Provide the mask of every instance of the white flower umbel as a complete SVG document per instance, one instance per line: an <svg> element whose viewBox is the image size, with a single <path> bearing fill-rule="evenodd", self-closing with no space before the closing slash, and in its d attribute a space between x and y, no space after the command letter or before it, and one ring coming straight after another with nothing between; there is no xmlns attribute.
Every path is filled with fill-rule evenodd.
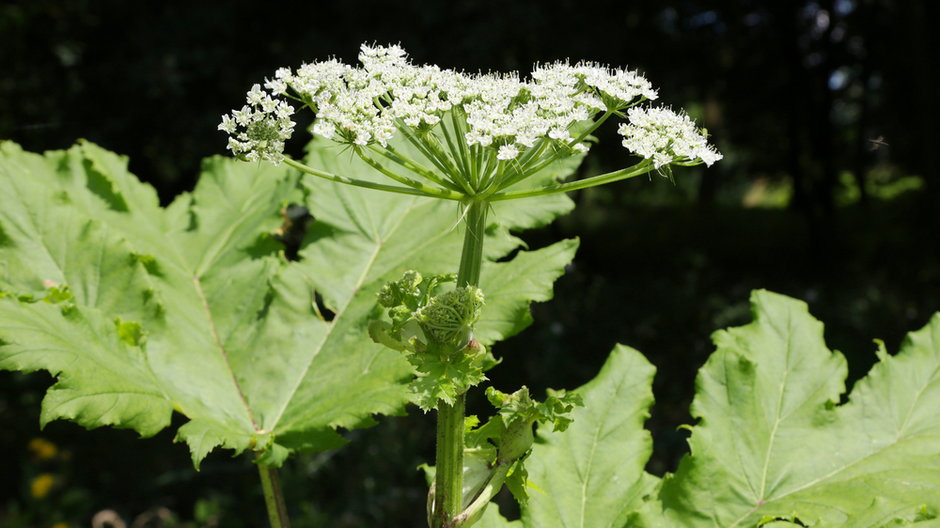
<svg viewBox="0 0 940 528"><path fill-rule="evenodd" d="M225 116L219 127L230 135L229 148L238 158L288 163L307 172L336 181L396 192L457 200L476 199L498 200L567 191L634 176L670 164L712 163L721 157L687 118L663 109L639 109L639 103L657 98L657 92L643 76L634 71L584 62L573 65L567 62L537 65L526 79L516 74L471 74L428 65L414 66L401 46L361 46L358 66L351 66L334 59L303 65L295 70L279 68L272 79L251 88L246 106ZM509 189L560 159L587 153L591 133L611 117L626 117L630 119L619 128L627 148L652 162L597 177L523 192ZM402 186L350 180L309 167L283 156L284 142L294 130L289 99L314 111L313 134L348 146L369 165ZM421 156L407 157L406 150L417 151Z"/></svg>
<svg viewBox="0 0 940 528"><path fill-rule="evenodd" d="M704 163L708 166L721 159L722 155L707 143L707 138L695 125L687 115L674 112L669 108L631 108L628 112L629 123L622 123L617 132L624 137L622 145L637 155L652 161L655 169L673 163L687 164L692 163Z"/></svg>
<svg viewBox="0 0 940 528"><path fill-rule="evenodd" d="M278 164L283 158L284 143L292 134L295 124L290 118L294 111L293 107L285 101L275 99L261 89L256 83L247 94L247 104L240 110L233 111L231 115L225 115L217 128L230 134L228 146L235 156L248 161L265 160Z"/></svg>

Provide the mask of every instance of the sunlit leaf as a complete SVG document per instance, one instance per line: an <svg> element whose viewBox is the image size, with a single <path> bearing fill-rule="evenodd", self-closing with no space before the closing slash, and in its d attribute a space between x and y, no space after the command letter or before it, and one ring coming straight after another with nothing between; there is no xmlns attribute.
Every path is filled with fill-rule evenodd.
<svg viewBox="0 0 940 528"><path fill-rule="evenodd" d="M462 237L456 205L305 180L290 169L217 158L206 160L198 186L162 209L153 190L126 171L127 160L88 143L43 155L25 153L14 144L3 143L0 152L0 292L0 369L51 370L59 379L44 400L43 421L66 417L88 427L111 425L153 435L168 424L173 409L188 417L177 436L189 444L195 464L216 447L256 451L265 463L279 465L292 451L329 449L343 443L335 429L369 425L374 413L400 413L409 397L405 386L412 369L400 354L372 343L366 329L375 307L375 293L382 281L408 267L453 273ZM528 302L550 298L551 281L541 287L495 284L491 320L504 321L501 328L487 332L495 341L525 327ZM315 218L297 263L285 260L278 237L285 225L284 206L305 203ZM494 277L512 275L522 268L556 278L573 255L574 243L566 241L545 250L543 266L534 266L524 253L509 262L489 263ZM490 259L502 258L521 243L508 230L550 220L546 208L523 214L528 220L490 228ZM323 144L313 150L325 168L340 170L347 176L368 178L370 169ZM58 291L69 291L70 300L49 304Z"/></svg>
<svg viewBox="0 0 940 528"><path fill-rule="evenodd" d="M574 421L567 432L540 434L529 461L530 501L522 508L525 528L557 526L586 528L631 527L854 527L937 526L940 503L940 314L935 315L924 329L910 333L895 357L878 348L879 361L840 406L846 373L845 359L824 346L822 324L810 316L804 303L764 290L752 294L755 322L715 333L716 351L700 371L692 413L700 422L692 428L691 451L674 474L661 481L642 472L650 454L648 434L640 428L651 400L649 391L652 369L635 351L616 349L597 378L581 389L586 404L572 413Z"/></svg>
<svg viewBox="0 0 940 528"><path fill-rule="evenodd" d="M717 351L700 371L692 413L702 421L694 427L690 443L692 453L664 486L663 499L669 517L684 526L752 526L763 517L794 517L807 526L863 526L856 518L879 518L883 524L895 518L913 518L923 506L935 517L940 508L940 314L923 329L908 335L897 357L880 350L880 361L857 383L844 405L839 406L847 370L843 356L826 348L823 338L823 325L808 314L805 303L760 290L751 296L756 322L714 334Z"/></svg>

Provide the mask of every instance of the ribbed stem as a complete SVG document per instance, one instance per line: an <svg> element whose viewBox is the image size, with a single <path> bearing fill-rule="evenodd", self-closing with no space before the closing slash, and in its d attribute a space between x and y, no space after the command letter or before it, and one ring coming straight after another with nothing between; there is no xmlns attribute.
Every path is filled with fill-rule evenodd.
<svg viewBox="0 0 940 528"><path fill-rule="evenodd" d="M486 217L489 204L485 201L472 201L466 204L465 219L466 229L456 285L461 286L471 285L478 286L482 264L483 246L486 224Z"/></svg>
<svg viewBox="0 0 940 528"><path fill-rule="evenodd" d="M462 502L465 398L462 394L457 396L453 405L449 405L440 400L438 404L437 440L436 453L435 512L432 528L443 528L449 525L451 520L462 511Z"/></svg>
<svg viewBox="0 0 940 528"><path fill-rule="evenodd" d="M438 401L437 416L436 475L435 482L434 514L431 518L431 528L443 528L451 526L453 521L462 511L464 431L465 397L462 393L453 404ZM479 285L483 254L483 244L485 232L488 203L484 201L472 201L466 204L465 221L466 228L457 281L458 286Z"/></svg>

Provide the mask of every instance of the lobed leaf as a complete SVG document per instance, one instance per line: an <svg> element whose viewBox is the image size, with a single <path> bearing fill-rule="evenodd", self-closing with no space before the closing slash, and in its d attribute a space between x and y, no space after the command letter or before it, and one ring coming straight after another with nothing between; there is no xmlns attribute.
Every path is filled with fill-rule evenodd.
<svg viewBox="0 0 940 528"><path fill-rule="evenodd" d="M342 441L332 428L363 423L373 412L395 412L405 403L399 380L408 373L407 366L377 365L371 377L339 371L370 361L372 351L346 350L349 361L321 379L318 389L330 394L329 413L317 415L303 423L284 423L280 413L301 391L283 380L301 365L313 370L330 369L330 357L319 358L317 344L330 325L316 317L313 289L296 281L273 236L283 223L281 210L288 202L300 200L296 174L285 169L237 163L219 158L206 160L202 177L194 192L179 197L168 209L157 208L154 194L125 171L126 161L88 143L44 156L24 153L12 144L4 144L0 184L16 192L5 192L0 222L6 243L0 249L5 265L0 282L2 290L35 295L50 283L65 283L75 294L76 311L92 321L120 320L122 325L96 326L100 331L89 338L78 320L48 320L60 341L83 344L81 348L55 347L25 337L50 332L36 316L0 328L0 364L5 368L43 368L59 375L59 381L44 401L44 418L68 417L87 427L114 425L152 434L168 423L171 408L190 418L177 435L189 443L196 464L216 446L260 452L268 463L278 464L291 450L333 448ZM5 310L24 314L38 307L6 298ZM126 352L128 331L142 336L133 353Z"/></svg>
<svg viewBox="0 0 940 528"><path fill-rule="evenodd" d="M652 438L643 428L652 400L651 384L655 369L635 350L619 345L613 351L595 379L575 391L583 397L584 406L576 408L570 413L572 423L565 432L556 432L543 425L538 428L538 439L531 455L526 461L530 484L528 505L523 512L523 523L528 526L600 527L619 526L626 513L640 507L646 495L652 493L657 481L642 469L652 450Z"/></svg>
<svg viewBox="0 0 940 528"><path fill-rule="evenodd" d="M639 429L652 400L648 389L653 369L636 353L619 347L595 380L581 389L586 404L572 413L574 421L566 433L542 432L528 462L531 501L523 507L522 524L526 527L781 527L785 526L854 527L937 526L940 509L940 314L935 315L925 328L909 334L896 357L879 348L879 361L840 406L846 372L844 357L825 348L822 324L810 316L805 303L763 290L752 293L754 323L714 333L717 349L699 373L692 412L701 422L692 428L691 453L684 458L676 474L660 480L641 471L650 453L648 435ZM498 527L507 525L497 512L488 512L487 526ZM612 387L631 388L615 392Z"/></svg>
<svg viewBox="0 0 940 528"><path fill-rule="evenodd" d="M399 413L408 399L405 383L412 369L400 354L371 343L366 328L374 309L376 288L387 278L415 265L452 273L461 244L457 210L448 204L310 181L298 186L299 175L290 169L209 158L196 188L162 209L153 190L126 171L127 160L84 141L67 151L33 155L8 142L0 144L0 288L0 369L51 370L59 379L43 401L43 419L69 418L87 427L113 425L152 435L168 424L172 408L188 417L177 436L188 443L196 466L214 447L255 451L264 463L279 465L292 451L330 449L344 442L334 429L369 425L374 413ZM278 237L285 224L282 209L290 203L305 203L316 219L301 252L302 262L286 262ZM505 298L491 311L496 319L507 320L506 309L522 318L529 300L549 298L551 283L540 289L493 288ZM349 162L325 145L317 145L310 155L352 177L369 177L370 167ZM502 257L520 244L506 227L492 224L490 259ZM64 286L73 294L74 310L34 301ZM545 208L516 223L523 226L548 219ZM515 323L491 334L495 340L525 325ZM511 261L490 265L505 275L517 264ZM565 263L554 257L545 265L561 270ZM333 317L327 321L318 306L320 298Z"/></svg>
<svg viewBox="0 0 940 528"><path fill-rule="evenodd" d="M844 405L837 406L844 389L846 366L842 355L827 349L823 340L823 325L810 316L804 303L762 290L751 295L756 320L748 326L721 331L714 336L717 350L700 372L692 413L701 420L690 440L692 453L681 465L676 475L665 482L662 496L668 517L683 526L753 526L763 517L792 517L809 526L858 526L863 518L880 517L879 523L913 517L924 507L932 519L940 510L940 313L924 329L909 334L896 357L879 350L879 363L857 384Z"/></svg>
<svg viewBox="0 0 940 528"><path fill-rule="evenodd" d="M127 344L119 338L113 321L106 319L98 310L40 302L22 302L8 296L0 299L0 368L8 370L36 371L43 368L58 376L58 382L46 393L40 419L43 425L55 419L70 419L82 424L118 425L135 429L143 436L152 436L169 424L172 408L158 380L151 370L141 349ZM94 356L96 361L78 361L81 356Z"/></svg>

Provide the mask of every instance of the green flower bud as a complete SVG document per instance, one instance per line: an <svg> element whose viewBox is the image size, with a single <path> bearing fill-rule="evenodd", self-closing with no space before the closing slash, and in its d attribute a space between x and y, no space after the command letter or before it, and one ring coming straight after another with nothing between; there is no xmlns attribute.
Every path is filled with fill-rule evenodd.
<svg viewBox="0 0 940 528"><path fill-rule="evenodd" d="M537 420L534 418L530 419L521 417L514 420L506 426L506 430L501 437L498 447L498 455L500 463L510 463L517 460L526 454L531 447L534 441L533 426Z"/></svg>
<svg viewBox="0 0 940 528"><path fill-rule="evenodd" d="M419 286L423 280L422 276L419 272L412 270L408 270L403 275L401 279L396 283L403 295L414 296L419 294Z"/></svg>
<svg viewBox="0 0 940 528"><path fill-rule="evenodd" d="M402 304L406 304L407 299L416 297L420 295L420 291L419 287L424 278L415 270L408 270L403 274L402 278L397 281L388 283L384 285L378 294L378 301L380 305L387 308L391 308Z"/></svg>
<svg viewBox="0 0 940 528"><path fill-rule="evenodd" d="M415 312L415 318L428 338L437 342L463 348L471 341L473 325L479 320L484 302L482 290L473 286L466 286L431 298L427 304Z"/></svg>

